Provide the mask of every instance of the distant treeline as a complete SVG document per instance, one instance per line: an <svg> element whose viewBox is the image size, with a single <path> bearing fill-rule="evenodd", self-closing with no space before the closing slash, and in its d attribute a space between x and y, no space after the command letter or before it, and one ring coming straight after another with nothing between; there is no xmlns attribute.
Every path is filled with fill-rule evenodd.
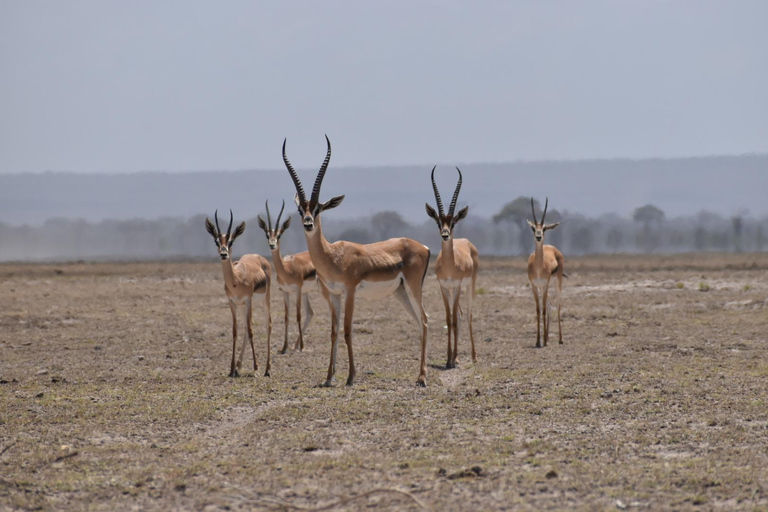
<svg viewBox="0 0 768 512"><path fill-rule="evenodd" d="M768 249L768 219L745 216L724 217L704 211L692 216L666 218L662 211L650 204L636 209L632 218L609 215L591 218L573 212L549 210L546 222L562 222L558 228L547 233L545 242L558 246L567 256L600 253L663 253L709 251L736 252L760 252ZM204 226L205 214L188 218L166 218L155 220L108 220L95 223L61 218L48 220L40 226L10 226L0 223L0 261L186 258L213 258L216 254L215 247ZM530 253L533 248L532 234L524 219L530 217L530 199L521 197L505 205L493 218L482 218L472 215L457 225L455 236L469 238L483 255L517 255ZM402 236L410 237L429 246L436 255L440 247L439 230L432 219L405 219L395 211L384 211L371 216L354 219L342 219L340 210L327 213L323 221L324 234L329 241L344 240L366 243ZM269 255L266 238L255 217L246 219L247 230L234 246L235 256L251 252ZM300 222L295 217L293 224L283 236L280 247L284 255L307 250ZM224 230L229 217L228 212L219 218Z"/></svg>

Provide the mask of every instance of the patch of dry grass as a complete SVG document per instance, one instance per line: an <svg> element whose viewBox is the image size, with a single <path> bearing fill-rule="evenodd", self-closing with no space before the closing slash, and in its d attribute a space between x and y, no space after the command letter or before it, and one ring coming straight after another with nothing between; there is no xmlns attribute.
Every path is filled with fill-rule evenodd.
<svg viewBox="0 0 768 512"><path fill-rule="evenodd" d="M475 336L480 362L470 365L466 322L461 323L460 368L446 371L442 303L432 271L427 277L424 302L431 317L428 388L417 388L418 356L416 328L394 300L357 302L354 343L359 382L353 387L318 388L328 364L330 327L324 304L313 290L315 317L304 353L275 354L282 341L282 304L273 297L273 377L264 378L244 362L245 377L229 379L230 316L217 263L147 264L0 265L0 508L53 510L125 508L179 509L323 507L354 511L367 506L408 510L431 509L610 509L618 504L649 509L758 509L768 507L768 411L765 323L768 261L763 254L568 259L570 279L564 284L563 323L565 344L535 350L535 315L522 259L483 259L475 310ZM263 323L256 327L256 343L261 365L266 354ZM346 351L341 345L337 373L340 384L346 379ZM713 285L708 293L699 293L696 285L704 279Z"/></svg>

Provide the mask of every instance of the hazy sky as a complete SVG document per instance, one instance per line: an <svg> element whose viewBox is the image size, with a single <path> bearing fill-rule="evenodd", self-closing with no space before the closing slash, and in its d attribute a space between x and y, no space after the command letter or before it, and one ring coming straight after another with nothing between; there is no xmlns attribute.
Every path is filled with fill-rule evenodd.
<svg viewBox="0 0 768 512"><path fill-rule="evenodd" d="M0 1L0 173L59 170L91 172L265 168L281 168L280 145L287 135L290 157L297 167L318 167L324 155L324 132L334 143L333 165L450 164L540 159L671 156L768 152L768 2L764 1L446 1L132 1Z"/></svg>

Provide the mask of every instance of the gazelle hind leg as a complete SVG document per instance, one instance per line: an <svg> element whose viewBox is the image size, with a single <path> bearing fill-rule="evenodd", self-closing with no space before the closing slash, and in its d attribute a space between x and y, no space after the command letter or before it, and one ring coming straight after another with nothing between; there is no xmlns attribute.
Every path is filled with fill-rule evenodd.
<svg viewBox="0 0 768 512"><path fill-rule="evenodd" d="M475 363L477 362L477 358L473 330L473 314L472 310L473 302L475 291L475 283L473 279L468 289L468 326L471 344L471 352L472 362Z"/></svg>
<svg viewBox="0 0 768 512"><path fill-rule="evenodd" d="M289 321L290 293L283 291L284 305L284 342L283 346L280 351L281 354L286 354L288 350L289 323Z"/></svg>
<svg viewBox="0 0 768 512"><path fill-rule="evenodd" d="M405 286L402 282L392 295L402 304L404 308L417 323L419 322L418 316L412 305L411 300L406 291Z"/></svg>
<svg viewBox="0 0 768 512"><path fill-rule="evenodd" d="M265 304L267 325L267 359L265 372L264 376L271 376L271 343L272 323L271 312L270 289L268 285L266 292L264 300Z"/></svg>
<svg viewBox="0 0 768 512"><path fill-rule="evenodd" d="M346 382L347 387L353 385L356 372L354 361L352 341L352 327L354 311L354 305L355 299L354 288L348 288L346 292L345 302L344 325L344 334L345 342L347 347L349 367L348 378Z"/></svg>
<svg viewBox="0 0 768 512"><path fill-rule="evenodd" d="M230 371L229 377L238 377L239 375L236 365L236 352L237 330L237 307L235 303L230 300L229 303L232 316L232 335L233 339L232 344L231 370Z"/></svg>
<svg viewBox="0 0 768 512"><path fill-rule="evenodd" d="M449 369L454 367L453 363L454 359L452 351L451 334L453 328L451 304L451 293L449 289L445 288L441 285L441 293L443 300L446 316L447 338L447 351L446 368Z"/></svg>
<svg viewBox="0 0 768 512"><path fill-rule="evenodd" d="M411 280L405 279L403 284L407 295L410 301L412 309L416 312L419 312L421 328L422 328L421 337L420 372L417 381L418 386L426 387L426 363L428 335L428 316L423 306L422 297L423 276L426 272L422 272L418 277L418 280L414 279Z"/></svg>
<svg viewBox="0 0 768 512"><path fill-rule="evenodd" d="M558 318L559 340L559 344L563 344L562 330L561 317L562 290L562 274L558 278L558 289L557 306Z"/></svg>

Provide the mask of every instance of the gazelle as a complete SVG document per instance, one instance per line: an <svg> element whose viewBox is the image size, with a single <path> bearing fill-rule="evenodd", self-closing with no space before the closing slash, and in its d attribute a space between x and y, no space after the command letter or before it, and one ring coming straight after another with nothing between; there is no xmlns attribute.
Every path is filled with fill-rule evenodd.
<svg viewBox="0 0 768 512"><path fill-rule="evenodd" d="M329 243L322 234L321 213L336 207L342 202L344 196L337 196L324 203L319 202L321 185L331 157L331 143L326 135L327 155L318 172L311 197L307 199L297 173L286 156L285 140L283 146L283 159L296 189L295 201L302 219L309 252L316 270L322 294L328 300L331 312L331 353L325 386L331 386L335 370L342 297L345 297L344 334L349 360L349 370L347 385L353 385L355 374L352 341L352 323L356 296L380 298L393 294L421 326L421 358L420 371L417 383L422 386L426 386L426 355L428 327L428 317L422 305L422 288L429 261L430 252L427 247L408 238L395 238L385 241L365 245L344 241Z"/></svg>
<svg viewBox="0 0 768 512"><path fill-rule="evenodd" d="M533 231L535 242L535 250L528 260L528 276L536 303L537 323L537 338L536 347L541 347L540 338L540 324L544 325L544 346L547 345L549 333L549 323L551 312L552 300L549 296L549 286L551 277L557 275L557 287L554 293L554 301L557 305L559 334L559 343L563 344L562 333L562 328L560 315L561 303L562 280L564 276L564 257L558 249L551 245L544 245L544 232L556 228L561 223L544 224L548 203L547 198L540 223L536 218L533 198L531 198L531 205L534 221L527 221ZM540 293L542 296L541 309L539 299Z"/></svg>
<svg viewBox="0 0 768 512"><path fill-rule="evenodd" d="M477 361L472 324L473 319L472 306L479 263L479 256L476 248L468 239L453 239L454 226L468 215L468 205L453 216L462 182L461 170L457 167L459 178L447 215L444 213L442 201L434 178L435 166L432 170L431 179L438 209L437 213L427 202L426 207L427 214L437 222L442 238L442 247L436 261L435 271L440 286L446 313L446 322L448 329L447 368L455 368L458 364L457 352L459 329L459 321L461 316L460 299L462 284L466 284L468 293L469 330L471 343L471 354L473 363ZM451 345L451 332L453 332L453 349Z"/></svg>
<svg viewBox="0 0 768 512"><path fill-rule="evenodd" d="M263 296L267 319L267 358L265 376L270 376L271 364L271 333L272 327L270 305L271 270L269 262L262 256L255 254L247 254L241 257L238 261L233 263L231 257L231 251L234 241L245 231L245 222L240 223L232 234L233 215L230 209L230 223L225 235L220 230L216 210L215 217L215 227L208 217L204 225L213 238L218 249L223 269L225 284L225 292L228 298L232 316L232 331L233 339L230 377L237 377L241 368L245 347L245 338L243 341L237 363L235 359L237 336L237 306L245 305L245 330L251 345L253 356L254 371L258 371L258 363L253 340L252 319L252 301L254 293Z"/></svg>
<svg viewBox="0 0 768 512"><path fill-rule="evenodd" d="M290 215L281 227L280 221L285 205L284 200L274 228L267 200L266 207L267 219L266 223L259 215L258 219L259 225L265 232L273 258L273 263L277 277L278 287L283 292L285 314L284 319L284 344L280 352L285 354L288 348L289 312L290 294L296 294L296 318L298 326L298 336L294 349L304 350L304 335L313 317L313 311L310 304L308 292L302 290L304 283L316 282L316 272L309 255L307 251L287 256L282 258L279 245L281 236L290 225L291 220ZM302 296L305 310L305 316L303 328L301 311L302 305Z"/></svg>

